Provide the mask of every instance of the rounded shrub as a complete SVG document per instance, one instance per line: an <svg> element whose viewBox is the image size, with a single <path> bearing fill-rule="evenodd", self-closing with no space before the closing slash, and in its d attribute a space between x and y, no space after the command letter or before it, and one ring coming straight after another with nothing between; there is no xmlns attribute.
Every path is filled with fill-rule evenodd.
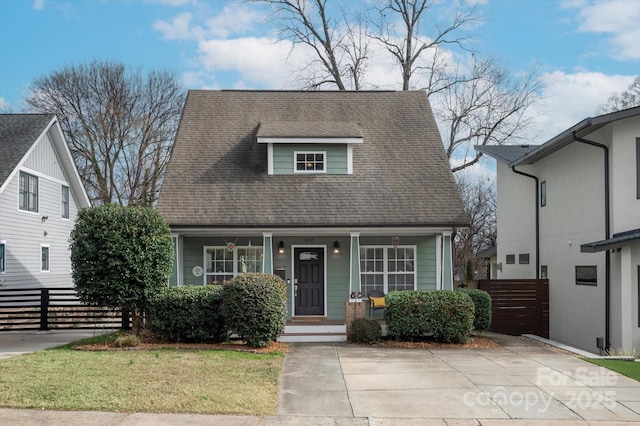
<svg viewBox="0 0 640 426"><path fill-rule="evenodd" d="M388 327L388 336L397 340L409 340L422 335L431 333L429 321L429 308L428 304L429 298L424 291L392 291L387 294L385 303L386 307L384 312L385 316L385 321Z"/></svg>
<svg viewBox="0 0 640 426"><path fill-rule="evenodd" d="M474 330L480 331L489 329L492 317L492 304L490 295L486 291L478 289L461 289L460 291L469 295L473 302L475 309L473 326Z"/></svg>
<svg viewBox="0 0 640 426"><path fill-rule="evenodd" d="M203 342L207 341L220 342L225 341L228 337L228 332L222 311L223 287L214 285L202 286L166 287L151 297L149 309L154 331L166 338L175 341L192 341Z"/></svg>
<svg viewBox="0 0 640 426"><path fill-rule="evenodd" d="M472 331L474 315L474 305L470 297L465 293L454 291L399 291L388 293L386 300L385 318L388 326L388 335L398 340L412 340L417 337L430 334L439 342L452 343L463 343L467 341Z"/></svg>
<svg viewBox="0 0 640 426"><path fill-rule="evenodd" d="M286 303L286 284L279 276L260 273L247 273L238 276L230 283L224 287L223 298L223 312L229 328L231 332L237 334L250 347L263 347L276 340L284 329L287 314Z"/></svg>
<svg viewBox="0 0 640 426"><path fill-rule="evenodd" d="M455 291L435 291L431 292L433 299L433 305L430 313L433 335L436 341L447 343L466 343L469 339L473 328L474 314L474 305L472 299L466 293Z"/></svg>
<svg viewBox="0 0 640 426"><path fill-rule="evenodd" d="M350 342L372 344L379 342L382 337L382 332L380 324L376 320L367 318L357 318L352 323L347 337Z"/></svg>

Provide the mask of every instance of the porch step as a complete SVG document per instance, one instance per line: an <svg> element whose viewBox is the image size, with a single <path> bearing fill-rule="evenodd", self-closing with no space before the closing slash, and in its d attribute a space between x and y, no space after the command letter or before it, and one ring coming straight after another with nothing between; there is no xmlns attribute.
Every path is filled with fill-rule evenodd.
<svg viewBox="0 0 640 426"><path fill-rule="evenodd" d="M279 336L278 341L283 342L343 342L347 340L346 329L346 325L342 324L315 324L311 323L301 324L296 324L288 323L285 327L284 332Z"/></svg>

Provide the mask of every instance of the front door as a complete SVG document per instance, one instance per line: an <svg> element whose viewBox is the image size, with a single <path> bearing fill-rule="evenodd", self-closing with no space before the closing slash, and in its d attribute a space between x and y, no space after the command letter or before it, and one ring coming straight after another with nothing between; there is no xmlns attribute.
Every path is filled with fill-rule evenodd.
<svg viewBox="0 0 640 426"><path fill-rule="evenodd" d="M295 315L324 315L324 248L294 248L294 283Z"/></svg>

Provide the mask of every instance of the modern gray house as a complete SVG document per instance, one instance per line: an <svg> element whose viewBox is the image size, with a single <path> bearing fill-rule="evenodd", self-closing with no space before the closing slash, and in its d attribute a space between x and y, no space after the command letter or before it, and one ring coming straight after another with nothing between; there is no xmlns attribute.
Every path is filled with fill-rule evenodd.
<svg viewBox="0 0 640 426"><path fill-rule="evenodd" d="M90 205L89 200L82 184L55 114L0 114L0 285L4 288L20 289L35 288L72 287L69 241L69 237L79 210Z"/></svg>
<svg viewBox="0 0 640 426"><path fill-rule="evenodd" d="M628 351L640 351L640 107L607 114L586 118L541 145L519 146L484 146L475 149L497 160L497 279L544 278L549 280L549 338L595 353L606 347Z"/></svg>
<svg viewBox="0 0 640 426"><path fill-rule="evenodd" d="M176 265L170 285L222 283L244 272L279 273L287 282L289 318L302 324L307 320L331 322L344 331L346 302L365 298L371 290L453 289L452 262L452 233L468 223L425 92L239 91L189 91L157 207L172 229L176 248Z"/></svg>

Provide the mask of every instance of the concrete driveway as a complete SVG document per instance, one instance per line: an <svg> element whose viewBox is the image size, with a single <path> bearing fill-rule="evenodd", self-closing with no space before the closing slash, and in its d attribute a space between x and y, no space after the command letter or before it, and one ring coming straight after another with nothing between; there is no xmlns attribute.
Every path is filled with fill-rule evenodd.
<svg viewBox="0 0 640 426"><path fill-rule="evenodd" d="M419 423L427 419L475 419L472 424L494 423L502 419L558 420L581 423L595 421L640 422L640 383L558 351L553 351L535 342L515 337L501 336L503 347L499 349L448 349L426 350L388 349L342 344L290 344L281 382L280 402L277 414L283 416L362 418L375 419L374 424L402 424L407 421Z"/></svg>
<svg viewBox="0 0 640 426"><path fill-rule="evenodd" d="M0 359L7 358L26 353L35 352L64 345L71 342L91 337L112 331L114 330L97 330L91 329L85 330L72 329L68 330L58 330L40 331L36 330L30 331L0 331Z"/></svg>

